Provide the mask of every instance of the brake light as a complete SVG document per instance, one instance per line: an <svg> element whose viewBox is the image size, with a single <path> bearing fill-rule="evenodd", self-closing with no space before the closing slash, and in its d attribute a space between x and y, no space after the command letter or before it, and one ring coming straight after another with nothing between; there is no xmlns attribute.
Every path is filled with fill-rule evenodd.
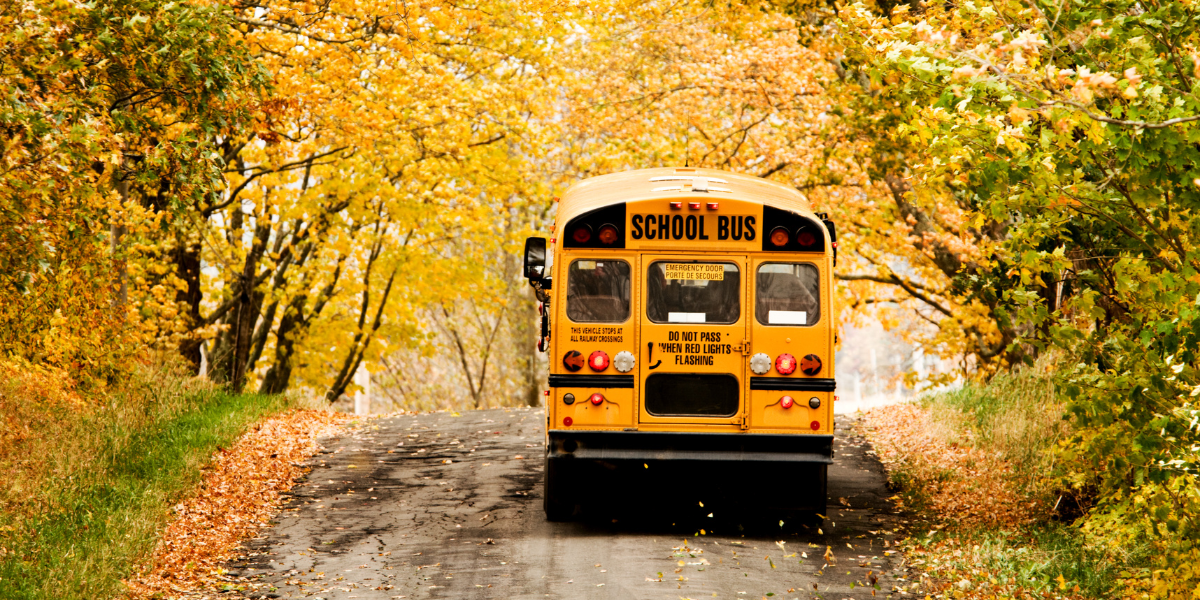
<svg viewBox="0 0 1200 600"><path fill-rule="evenodd" d="M598 405L602 404L605 400L605 398L602 394L598 393L594 393L590 398L590 402L594 405Z"/></svg>
<svg viewBox="0 0 1200 600"><path fill-rule="evenodd" d="M592 231L590 225L582 224L575 229L572 233L572 239L577 243L583 244L588 242L592 236Z"/></svg>
<svg viewBox="0 0 1200 600"><path fill-rule="evenodd" d="M689 202L689 209L692 210L700 210L701 206L701 202Z"/></svg>
<svg viewBox="0 0 1200 600"><path fill-rule="evenodd" d="M588 361L590 368L596 371L603 371L607 369L609 365L609 357L604 351L598 350L591 354Z"/></svg>
<svg viewBox="0 0 1200 600"><path fill-rule="evenodd" d="M794 357L789 354L785 353L778 356L775 362L775 367L777 372L783 375L789 375L795 371L797 365Z"/></svg>
<svg viewBox="0 0 1200 600"><path fill-rule="evenodd" d="M820 429L821 425L819 421L812 421L810 425L811 429L815 431Z"/></svg>
<svg viewBox="0 0 1200 600"><path fill-rule="evenodd" d="M794 398L784 395L780 400L780 406L785 409L789 409L793 406L794 402Z"/></svg>
<svg viewBox="0 0 1200 600"><path fill-rule="evenodd" d="M612 245L618 238L618 232L615 226L610 224L605 224L599 229L598 238L601 243L605 245Z"/></svg>
<svg viewBox="0 0 1200 600"><path fill-rule="evenodd" d="M801 246L807 247L814 245L816 241L814 236L811 232L807 231L800 231L797 236L797 243Z"/></svg>
<svg viewBox="0 0 1200 600"><path fill-rule="evenodd" d="M789 230L785 227L780 226L775 228L771 231L770 238L771 244L777 247L782 247L786 246L790 237Z"/></svg>

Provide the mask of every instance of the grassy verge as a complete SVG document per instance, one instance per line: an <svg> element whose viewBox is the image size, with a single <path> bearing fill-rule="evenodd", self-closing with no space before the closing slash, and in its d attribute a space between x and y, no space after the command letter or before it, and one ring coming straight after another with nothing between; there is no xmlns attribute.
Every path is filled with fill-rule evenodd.
<svg viewBox="0 0 1200 600"><path fill-rule="evenodd" d="M1120 569L1103 554L1087 548L1077 528L1067 523L1072 515L1064 514L1053 475L1056 445L1066 432L1061 406L1046 375L1036 369L997 377L986 383L969 383L960 389L924 397L918 404L880 408L866 416L864 427L888 469L889 477L901 504L917 517L906 551L922 593L937 598L991 598L1004 597L1087 598L1108 597L1116 585Z"/></svg>
<svg viewBox="0 0 1200 600"><path fill-rule="evenodd" d="M287 398L229 394L201 387L168 370L141 368L132 380L104 398L102 404L77 406L43 401L38 391L14 381L0 382L0 410L9 424L18 424L0 444L0 597L16 599L67 598L110 598L124 593L123 581L153 548L159 531L170 518L170 507L197 484L202 467L215 451L232 443L251 423L288 407Z"/></svg>

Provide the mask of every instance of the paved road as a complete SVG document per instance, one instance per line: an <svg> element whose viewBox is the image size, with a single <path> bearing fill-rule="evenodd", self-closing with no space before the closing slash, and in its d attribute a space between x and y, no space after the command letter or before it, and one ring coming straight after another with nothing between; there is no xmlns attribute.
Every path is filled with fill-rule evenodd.
<svg viewBox="0 0 1200 600"><path fill-rule="evenodd" d="M683 496L653 511L594 511L581 522L549 523L541 510L544 414L539 408L384 417L346 437L325 441L326 451L314 457L309 478L298 486L276 525L252 543L250 557L228 568L249 583L240 593L246 597L349 599L446 598L583 598L632 600L694 598L759 599L888 597L898 582L891 577L900 560L893 547L898 520L890 514L882 470L864 441L850 433L848 417L838 416L834 463L829 472L830 507L822 524L778 523L779 514L709 514ZM767 486L768 482L744 482L748 495Z"/></svg>

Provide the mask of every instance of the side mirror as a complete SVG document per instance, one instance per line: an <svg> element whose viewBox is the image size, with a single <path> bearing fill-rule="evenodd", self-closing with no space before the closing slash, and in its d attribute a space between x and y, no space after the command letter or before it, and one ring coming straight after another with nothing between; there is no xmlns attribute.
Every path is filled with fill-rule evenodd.
<svg viewBox="0 0 1200 600"><path fill-rule="evenodd" d="M546 264L546 239L538 237L530 237L525 241L524 256L524 276L532 282L542 280L544 277Z"/></svg>

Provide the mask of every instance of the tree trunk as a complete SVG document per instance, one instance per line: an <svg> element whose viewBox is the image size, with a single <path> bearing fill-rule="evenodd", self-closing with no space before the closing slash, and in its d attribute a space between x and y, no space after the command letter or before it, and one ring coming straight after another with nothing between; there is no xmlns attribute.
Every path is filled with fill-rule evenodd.
<svg viewBox="0 0 1200 600"><path fill-rule="evenodd" d="M189 330L199 327L201 323L200 305L202 298L200 283L201 251L200 244L191 240L187 233L181 232L178 236L177 243L173 251L173 257L176 269L176 276L185 282L186 289L177 290L175 299L177 303L187 306L184 312ZM193 366L195 374L200 372L202 339L192 336L182 341L178 349L181 356Z"/></svg>

